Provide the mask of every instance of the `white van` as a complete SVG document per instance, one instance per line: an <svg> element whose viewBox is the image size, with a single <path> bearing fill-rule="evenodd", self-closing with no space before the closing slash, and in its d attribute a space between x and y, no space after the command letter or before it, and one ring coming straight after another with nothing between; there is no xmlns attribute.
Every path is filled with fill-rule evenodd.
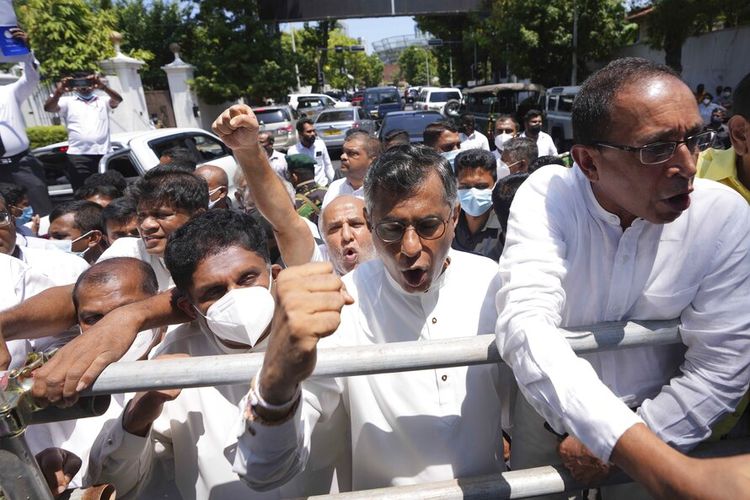
<svg viewBox="0 0 750 500"><path fill-rule="evenodd" d="M423 87L414 103L414 110L437 111L443 113L445 105L449 101L456 101L461 102L463 96L459 89L453 88Z"/></svg>
<svg viewBox="0 0 750 500"><path fill-rule="evenodd" d="M568 151L573 143L572 116L572 107L573 101L580 88L579 86L566 86L547 89L545 99L545 111L547 127L547 131L551 136L559 152Z"/></svg>

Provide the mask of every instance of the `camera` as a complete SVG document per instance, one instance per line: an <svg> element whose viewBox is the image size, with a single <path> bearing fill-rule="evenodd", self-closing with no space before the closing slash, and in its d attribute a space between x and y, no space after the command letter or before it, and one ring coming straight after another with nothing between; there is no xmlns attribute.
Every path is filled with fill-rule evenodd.
<svg viewBox="0 0 750 500"><path fill-rule="evenodd" d="M69 88L82 88L89 87L93 86L93 78L89 77L83 78L74 78L70 80L68 84Z"/></svg>

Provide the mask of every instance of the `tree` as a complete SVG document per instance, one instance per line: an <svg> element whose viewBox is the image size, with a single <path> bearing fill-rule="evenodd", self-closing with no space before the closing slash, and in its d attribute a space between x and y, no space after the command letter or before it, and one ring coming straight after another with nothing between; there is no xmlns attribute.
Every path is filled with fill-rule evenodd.
<svg viewBox="0 0 750 500"><path fill-rule="evenodd" d="M325 73L327 77L327 82L334 88L345 90L353 87L377 85L382 80L383 64L377 56L368 56L363 52L350 52L347 47L359 45L358 40L346 36L342 30L337 29L330 32L328 47L328 63L325 67ZM336 46L343 47L341 52L336 51Z"/></svg>
<svg viewBox="0 0 750 500"><path fill-rule="evenodd" d="M274 25L261 22L258 16L257 2L250 0L191 0L193 16L190 21L195 26L190 40L186 40L185 56L197 69L193 84L199 95L208 103L218 104L241 97L253 102L260 102L265 97L281 98L294 85L293 60L286 60L283 56L280 34Z"/></svg>
<svg viewBox="0 0 750 500"><path fill-rule="evenodd" d="M475 42L471 35L482 25L487 23L477 16L461 15L453 16L416 16L417 24L420 30L431 34L435 37L450 43L432 50L438 60L437 73L441 82L446 83L451 81L450 66L453 65L453 80L455 84L460 82L465 85L471 80L477 79L472 67ZM452 65L449 59L453 58Z"/></svg>
<svg viewBox="0 0 750 500"><path fill-rule="evenodd" d="M548 86L566 84L570 79L573 50L573 12L571 0L497 0L492 3L492 7L485 43L500 45L500 49L514 74L530 78L535 82ZM626 24L624 7L619 0L575 0L577 16L578 32L576 57L579 69L579 80L587 75L586 61L596 61L607 60L617 48L623 45L635 31L635 26Z"/></svg>
<svg viewBox="0 0 750 500"><path fill-rule="evenodd" d="M406 81L411 85L433 85L433 78L437 76L437 60L432 51L424 47L412 46L403 50L400 55L398 60L399 68L399 78ZM428 78L428 65L429 67L429 81Z"/></svg>
<svg viewBox="0 0 750 500"><path fill-rule="evenodd" d="M43 75L50 80L56 80L75 71L96 71L100 60L115 55L109 37L115 26L114 14L109 10L101 8L99 3L82 0L56 0L52 2L44 0L29 0L18 4L17 11L19 22L28 31L36 56L41 62Z"/></svg>
<svg viewBox="0 0 750 500"><path fill-rule="evenodd" d="M141 71L141 76L144 87L148 89L168 89L167 77L161 67L172 62L173 56L168 47L173 42L179 43L183 50L192 50L194 37L192 25L190 21L190 9L177 3L163 0L118 0L114 8L117 28L124 36L122 50L130 56L146 61L147 65Z"/></svg>

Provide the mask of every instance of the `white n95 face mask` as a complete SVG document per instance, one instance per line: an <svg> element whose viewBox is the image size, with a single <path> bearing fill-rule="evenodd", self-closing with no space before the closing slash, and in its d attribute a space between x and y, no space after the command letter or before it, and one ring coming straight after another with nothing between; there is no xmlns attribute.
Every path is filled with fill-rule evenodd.
<svg viewBox="0 0 750 500"><path fill-rule="evenodd" d="M270 283L268 288L257 286L232 289L208 308L205 317L208 328L220 339L253 347L257 344L258 340L271 322L275 309L275 301L270 292Z"/></svg>
<svg viewBox="0 0 750 500"><path fill-rule="evenodd" d="M504 148L505 143L507 143L514 136L511 134L506 133L502 133L495 136L494 141L496 148L501 152Z"/></svg>

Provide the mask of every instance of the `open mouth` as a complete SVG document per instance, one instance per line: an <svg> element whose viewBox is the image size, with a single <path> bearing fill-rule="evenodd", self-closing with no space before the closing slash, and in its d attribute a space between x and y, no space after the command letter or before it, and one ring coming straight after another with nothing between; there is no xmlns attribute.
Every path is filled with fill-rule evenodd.
<svg viewBox="0 0 750 500"><path fill-rule="evenodd" d="M688 208L690 204L690 193L683 193L664 199L670 206L673 210L682 212Z"/></svg>
<svg viewBox="0 0 750 500"><path fill-rule="evenodd" d="M343 251L343 257L346 262L356 262L358 258L358 252L353 248L348 248Z"/></svg>
<svg viewBox="0 0 750 500"><path fill-rule="evenodd" d="M418 268L402 271L402 273L406 282L410 287L416 288L422 285L426 281L427 277L427 272L423 269Z"/></svg>

